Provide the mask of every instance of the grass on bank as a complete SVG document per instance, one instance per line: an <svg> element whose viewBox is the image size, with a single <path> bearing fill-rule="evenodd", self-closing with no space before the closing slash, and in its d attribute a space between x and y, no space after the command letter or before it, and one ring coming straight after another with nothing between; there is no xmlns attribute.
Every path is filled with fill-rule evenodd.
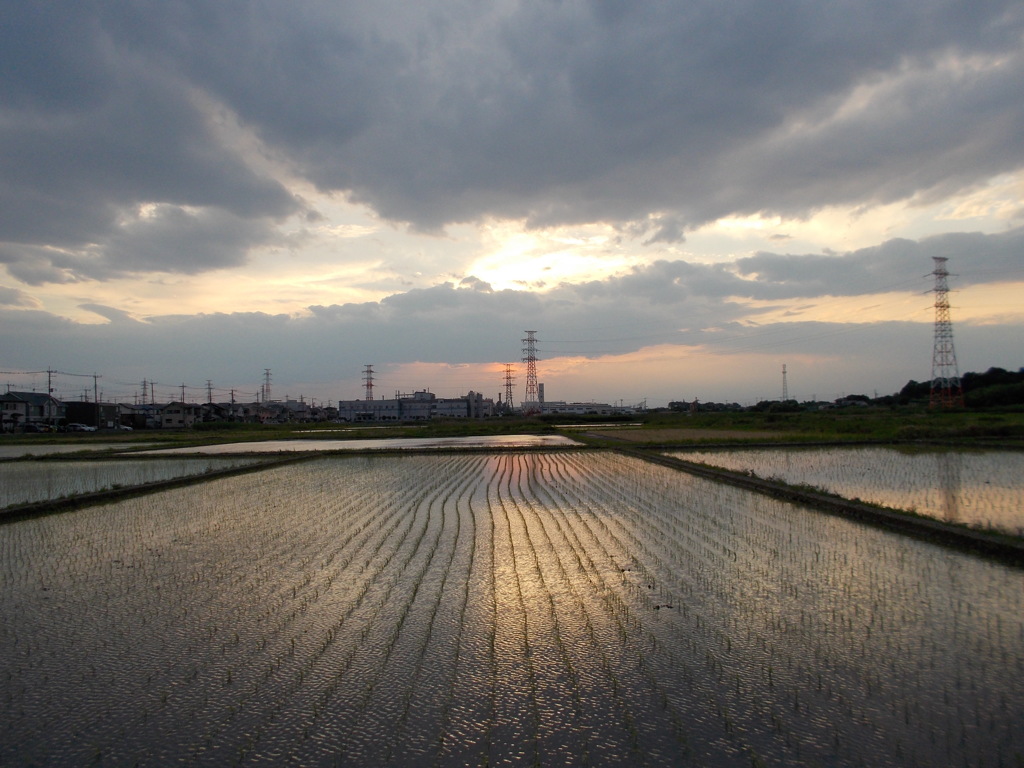
<svg viewBox="0 0 1024 768"><path fill-rule="evenodd" d="M90 433L4 435L0 441L3 445L74 444L95 448L107 443L169 447L284 439L360 439L408 437L446 437L515 434L547 434L562 433L591 444L622 445L614 436L617 429L631 430L630 442L638 447L647 444L691 444L699 442L782 442L938 441L969 445L999 444L1024 446L1024 409L935 411L919 408L854 407L827 411L784 413L746 412L699 413L693 414L660 411L622 417L578 416L529 418L509 417L486 419L444 419L406 424L384 425L379 424L297 423L280 424L208 423L186 429L164 430L106 431ZM643 431L650 432L650 440L643 439Z"/></svg>

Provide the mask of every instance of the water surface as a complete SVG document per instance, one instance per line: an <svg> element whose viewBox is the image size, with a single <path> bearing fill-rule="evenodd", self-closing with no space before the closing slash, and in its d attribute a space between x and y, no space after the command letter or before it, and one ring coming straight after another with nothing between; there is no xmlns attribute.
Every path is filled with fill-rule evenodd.
<svg viewBox="0 0 1024 768"><path fill-rule="evenodd" d="M875 766L1014 765L1024 740L1024 572L623 456L566 452L326 457L0 528L0 765L361 765L796 765Z"/></svg>
<svg viewBox="0 0 1024 768"><path fill-rule="evenodd" d="M1017 535L1024 535L1024 452L1002 451L911 450L879 447L805 448L772 447L765 449L732 450L674 451L666 455L686 460L739 471L751 472L762 478L776 478L788 483L814 486L833 493L895 508L912 510L941 520L997 529Z"/></svg>
<svg viewBox="0 0 1024 768"><path fill-rule="evenodd" d="M553 447L579 445L575 440L559 435L490 435L484 436L419 438L385 438L342 440L279 440L244 442L148 451L143 453L175 454L192 453L210 454L243 453L313 452L329 451L402 450L460 448L520 448Z"/></svg>

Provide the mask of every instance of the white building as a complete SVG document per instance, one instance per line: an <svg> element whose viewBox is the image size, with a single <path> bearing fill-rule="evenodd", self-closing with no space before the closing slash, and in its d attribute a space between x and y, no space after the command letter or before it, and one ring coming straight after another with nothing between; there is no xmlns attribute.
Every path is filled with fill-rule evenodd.
<svg viewBox="0 0 1024 768"><path fill-rule="evenodd" d="M427 391L419 391L409 395L396 394L395 399L379 400L359 400L339 401L337 419L350 422L365 421L409 421L428 420L434 418L482 418L493 416L495 411L493 400L484 398L482 394L470 391L467 395L456 398L437 398L434 394Z"/></svg>

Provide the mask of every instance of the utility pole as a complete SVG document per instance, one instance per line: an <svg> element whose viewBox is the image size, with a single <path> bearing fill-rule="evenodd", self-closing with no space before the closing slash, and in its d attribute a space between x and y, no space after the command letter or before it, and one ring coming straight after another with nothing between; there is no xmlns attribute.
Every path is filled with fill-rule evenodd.
<svg viewBox="0 0 1024 768"><path fill-rule="evenodd" d="M522 341L523 360L527 365L526 388L524 403L524 415L529 415L540 411L536 365L537 361L536 344L536 330L526 330L526 336Z"/></svg>
<svg viewBox="0 0 1024 768"><path fill-rule="evenodd" d="M944 257L932 257L936 267L932 274L935 278L935 317L931 383L929 404L931 408L942 407L963 407L964 401L953 340L953 334L948 295L947 279L949 275L945 265L948 259Z"/></svg>
<svg viewBox="0 0 1024 768"><path fill-rule="evenodd" d="M514 411L513 402L513 383L515 379L514 372L514 367L512 363L505 363L505 401L506 410L510 412Z"/></svg>
<svg viewBox="0 0 1024 768"><path fill-rule="evenodd" d="M266 367L264 374L264 401L268 403L271 399L271 369Z"/></svg>
<svg viewBox="0 0 1024 768"><path fill-rule="evenodd" d="M370 364L365 365L363 372L365 384L365 401L373 401L373 366Z"/></svg>

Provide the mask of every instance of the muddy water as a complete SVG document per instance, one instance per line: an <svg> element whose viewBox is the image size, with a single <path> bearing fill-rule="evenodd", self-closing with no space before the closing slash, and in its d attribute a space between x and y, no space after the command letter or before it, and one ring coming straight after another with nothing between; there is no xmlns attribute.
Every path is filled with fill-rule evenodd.
<svg viewBox="0 0 1024 768"><path fill-rule="evenodd" d="M613 454L531 454L328 458L0 528L0 764L360 765L601 764L999 765L1024 750L1024 573Z"/></svg>

